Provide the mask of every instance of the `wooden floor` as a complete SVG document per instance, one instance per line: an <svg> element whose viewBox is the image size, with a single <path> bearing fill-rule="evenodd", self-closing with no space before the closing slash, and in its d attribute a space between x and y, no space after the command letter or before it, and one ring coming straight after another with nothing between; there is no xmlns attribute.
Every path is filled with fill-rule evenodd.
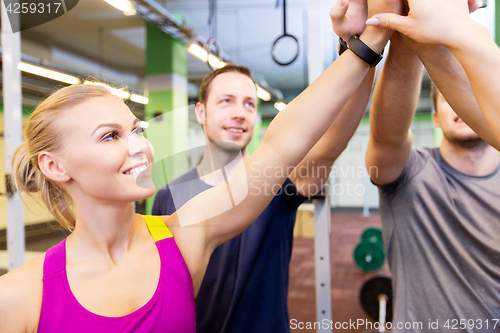
<svg viewBox="0 0 500 333"><path fill-rule="evenodd" d="M349 322L349 320L368 319L359 302L359 291L366 280L375 275L391 276L386 262L382 269L374 273L363 272L356 267L353 261L353 250L358 243L363 229L372 225L381 225L379 214L366 217L361 215L343 214L333 214L330 240L331 250L332 318L333 322ZM314 241L310 239L295 239L290 268L289 304L289 314L290 320L295 319L299 322L316 322L314 256ZM345 333L358 332L365 332L365 328L361 329L342 329L337 331ZM292 332L316 332L316 330L298 329L292 329Z"/></svg>

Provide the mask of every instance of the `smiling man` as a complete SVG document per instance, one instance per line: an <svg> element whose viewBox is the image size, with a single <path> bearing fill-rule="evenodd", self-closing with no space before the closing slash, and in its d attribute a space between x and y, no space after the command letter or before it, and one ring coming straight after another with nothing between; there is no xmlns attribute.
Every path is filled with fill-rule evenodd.
<svg viewBox="0 0 500 333"><path fill-rule="evenodd" d="M293 242L293 231L297 208L307 198L318 194L326 183L333 163L347 145L360 121L367 103L373 77L373 69L361 85L362 98L358 98L356 92L326 133L297 167L291 173L272 201L255 222L241 234L216 248L211 258L202 284L196 299L198 332L245 332L276 333L289 332L287 301L289 266ZM249 156L247 146L252 137L257 113L257 101L256 86L248 68L230 64L209 74L202 82L196 107L197 120L203 127L207 144L202 160L197 167L170 183L158 192L153 207L153 215L170 215L197 194L231 178L238 166L231 162L240 154L245 161ZM266 170L266 173L277 172L288 172L283 170ZM213 172L222 169L226 172Z"/></svg>

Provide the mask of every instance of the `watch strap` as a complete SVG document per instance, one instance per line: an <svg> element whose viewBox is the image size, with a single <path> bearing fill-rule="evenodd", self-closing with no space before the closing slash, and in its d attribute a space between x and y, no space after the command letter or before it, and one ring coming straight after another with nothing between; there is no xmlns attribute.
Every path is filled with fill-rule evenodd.
<svg viewBox="0 0 500 333"><path fill-rule="evenodd" d="M383 59L382 55L375 52L358 38L358 36L354 36L349 39L348 43L349 49L361 59L372 67L374 67Z"/></svg>

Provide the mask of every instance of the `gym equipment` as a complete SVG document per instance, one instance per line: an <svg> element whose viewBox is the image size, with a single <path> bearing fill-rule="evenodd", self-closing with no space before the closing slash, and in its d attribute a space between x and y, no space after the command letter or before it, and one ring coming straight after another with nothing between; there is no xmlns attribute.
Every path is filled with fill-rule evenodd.
<svg viewBox="0 0 500 333"><path fill-rule="evenodd" d="M315 271L316 293L316 318L318 322L330 322L332 318L331 291L330 244L330 225L331 227L330 199L328 193L323 193L313 198L314 206L314 231L315 235L314 242ZM319 327L317 333L328 333L332 332L331 328Z"/></svg>
<svg viewBox="0 0 500 333"><path fill-rule="evenodd" d="M215 55L217 58L218 62L214 65L211 64L208 57L207 58L207 63L210 69L213 70L217 69L219 65L223 60L223 54L221 45L219 41L212 37L208 39L206 43L204 43L204 49L207 53L207 55L209 55L213 54L212 51L212 46L215 47Z"/></svg>
<svg viewBox="0 0 500 333"><path fill-rule="evenodd" d="M217 5L216 0L209 0L209 17L208 22L210 34L211 37L205 42L203 46L205 51L207 52L207 64L210 70L214 70L218 68L220 63L223 61L223 53L222 48L220 43L217 39ZM215 48L215 55L218 61L215 65L210 62L210 55L212 55L212 48Z"/></svg>
<svg viewBox="0 0 500 333"><path fill-rule="evenodd" d="M14 12L9 14L3 9L0 14L2 18L1 26L2 36L2 74L3 90L5 141L5 175L12 175L12 166L11 161L13 154L16 149L22 142L22 116L21 73L18 68L18 64L21 60L21 32L12 33L11 31L19 31L20 26L16 27L9 24L9 22L20 22L20 15ZM8 261L9 263L8 270L11 271L24 263L25 240L25 232L23 212L23 202L19 192L12 196L8 196L6 200L7 220Z"/></svg>
<svg viewBox="0 0 500 333"><path fill-rule="evenodd" d="M323 188L321 195L316 196L313 201L314 205L314 247L315 269L316 301L316 321L321 322L330 322L332 319L331 274L330 257L331 211L330 193L327 186ZM307 59L308 72L307 76L309 85L324 72L323 45L319 37L322 28L321 21L314 18L323 16L322 6L319 1L307 1L307 11L309 19L307 21L308 30L311 34L307 45L310 55ZM322 325L316 329L316 333L331 333L333 329Z"/></svg>
<svg viewBox="0 0 500 333"><path fill-rule="evenodd" d="M298 39L294 36L287 33L286 28L286 0L283 0L283 34L275 40L273 44L272 43L271 55L273 59L277 64L281 66L285 66L289 65L294 62L297 58L299 54L300 48ZM282 39L284 39L285 38L290 38L294 40L296 44L297 48L296 53L292 60L288 61L289 62L282 62L277 59L275 55L275 47L278 42Z"/></svg>
<svg viewBox="0 0 500 333"><path fill-rule="evenodd" d="M373 332L385 332L386 322L391 322L393 317L392 306L392 286L390 277L380 276L376 276L366 281L363 286L360 292L360 301L362 306L365 311L373 320L378 321L380 327L379 331L370 331Z"/></svg>
<svg viewBox="0 0 500 333"><path fill-rule="evenodd" d="M381 243L383 243L382 236L382 229L378 227L367 227L363 232L361 236L361 239L364 240L366 239L378 241Z"/></svg>
<svg viewBox="0 0 500 333"><path fill-rule="evenodd" d="M354 251L354 260L356 264L361 270L370 272L375 271L381 268L385 260L385 253L382 240L382 230L378 227L369 227L362 232L361 241L356 247Z"/></svg>

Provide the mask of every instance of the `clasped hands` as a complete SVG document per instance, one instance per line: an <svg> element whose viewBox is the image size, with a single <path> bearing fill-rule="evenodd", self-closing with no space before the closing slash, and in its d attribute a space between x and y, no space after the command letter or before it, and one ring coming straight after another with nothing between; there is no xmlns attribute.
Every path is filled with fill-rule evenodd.
<svg viewBox="0 0 500 333"><path fill-rule="evenodd" d="M419 43L448 45L461 38L462 32L468 28L467 23L471 21L468 14L477 9L476 0L338 0L330 12L333 28L336 34L346 40L355 35L360 35L369 26L390 30L395 30L405 35Z"/></svg>

